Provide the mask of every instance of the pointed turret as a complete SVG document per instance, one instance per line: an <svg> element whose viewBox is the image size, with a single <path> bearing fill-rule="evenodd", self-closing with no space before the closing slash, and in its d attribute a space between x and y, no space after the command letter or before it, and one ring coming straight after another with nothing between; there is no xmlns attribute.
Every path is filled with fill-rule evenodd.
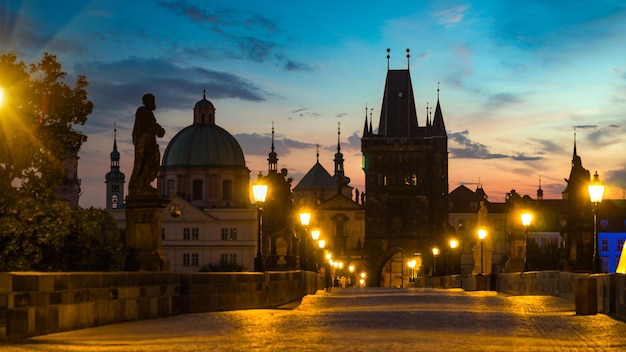
<svg viewBox="0 0 626 352"><path fill-rule="evenodd" d="M274 144L274 127L272 123L272 132L271 147L271 151L268 155L268 169L269 173L277 173L277 165L278 161L277 154L275 151Z"/></svg>
<svg viewBox="0 0 626 352"><path fill-rule="evenodd" d="M125 175L120 170L120 154L117 148L116 135L117 128L114 128L114 140L113 149L110 155L110 171L105 175L106 193L106 206L107 210L119 209L123 207L121 203L124 198L124 191Z"/></svg>
<svg viewBox="0 0 626 352"><path fill-rule="evenodd" d="M437 105L436 105L434 117L432 121L432 136L447 137L446 129L440 104L439 94L440 90L438 85L437 92Z"/></svg>
<svg viewBox="0 0 626 352"><path fill-rule="evenodd" d="M345 176L344 167L344 160L342 152L341 154L340 135L340 124L338 121L338 130L337 137L338 135L337 151L334 161L335 166L334 171L334 175L333 177L337 183L338 193L342 193L344 188L348 187L350 180L351 179Z"/></svg>

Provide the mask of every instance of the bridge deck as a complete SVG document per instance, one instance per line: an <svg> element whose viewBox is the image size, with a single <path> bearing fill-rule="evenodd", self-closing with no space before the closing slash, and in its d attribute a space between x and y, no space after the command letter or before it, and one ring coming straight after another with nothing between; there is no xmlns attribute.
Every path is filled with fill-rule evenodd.
<svg viewBox="0 0 626 352"><path fill-rule="evenodd" d="M335 289L329 294L322 292L304 298L301 303L280 309L236 311L183 315L167 318L125 323L36 337L17 343L0 345L0 349L10 351L232 351L255 349L269 350L344 351L401 351L405 350L434 351L587 351L626 350L626 324L601 314L593 316L575 316L573 304L560 298L543 296L509 296L492 292L466 292L459 290L415 289Z"/></svg>

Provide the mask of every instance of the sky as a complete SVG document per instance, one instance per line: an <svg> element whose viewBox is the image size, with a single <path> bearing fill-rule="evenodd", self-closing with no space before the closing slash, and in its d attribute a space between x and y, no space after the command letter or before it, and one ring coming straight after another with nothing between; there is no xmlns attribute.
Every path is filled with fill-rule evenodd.
<svg viewBox="0 0 626 352"><path fill-rule="evenodd" d="M295 186L315 163L319 144L319 162L332 174L339 122L346 174L355 188L364 191L360 144L367 105L377 127L387 69L410 69L420 126L425 125L427 106L434 107L439 95L449 140L449 191L463 184L474 191L480 184L493 202L502 202L511 190L534 197L540 182L546 199L561 198L571 167L574 139L584 167L593 174L596 170L607 187L604 198L623 199L626 177L626 4L622 1L384 1L282 1L107 0L54 2L45 0L0 0L0 54L13 53L26 63L37 63L46 51L58 57L72 86L78 74L86 75L89 85L86 91L95 108L84 126L76 127L89 137L81 149L78 174L82 181L81 207L105 207L105 175L109 170L115 125L122 170L129 181L134 153L131 137L134 115L144 93L154 93L157 103L156 117L167 133L159 142L162 154L173 135L193 122L193 105L202 98L203 91L216 108L216 122L239 141L252 177L267 170L273 125L279 168L287 168Z"/></svg>

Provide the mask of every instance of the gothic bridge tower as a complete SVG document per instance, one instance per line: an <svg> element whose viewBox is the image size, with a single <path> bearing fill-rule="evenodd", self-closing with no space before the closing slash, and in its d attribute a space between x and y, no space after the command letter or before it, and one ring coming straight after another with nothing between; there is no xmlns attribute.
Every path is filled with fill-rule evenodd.
<svg viewBox="0 0 626 352"><path fill-rule="evenodd" d="M371 111L369 121L366 107L365 126L361 141L363 168L365 175L365 233L364 244L369 274L367 284L371 286L396 287L406 287L410 274L406 262L419 252L426 268L430 268L433 259L431 250L434 245L442 247L450 233L448 218L448 156L446 131L438 96L434 117L427 112L425 126L419 126L415 105L415 101L409 69L389 70L389 62L379 121L378 130L373 130ZM410 56L407 48L407 65Z"/></svg>

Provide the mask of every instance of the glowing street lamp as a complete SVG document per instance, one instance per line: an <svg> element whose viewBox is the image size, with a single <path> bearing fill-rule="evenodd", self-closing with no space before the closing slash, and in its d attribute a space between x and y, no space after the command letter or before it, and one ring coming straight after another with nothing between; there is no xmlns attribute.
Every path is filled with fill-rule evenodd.
<svg viewBox="0 0 626 352"><path fill-rule="evenodd" d="M483 250L483 242L487 235L487 231L484 229L479 229L477 232L478 237L480 240L480 247L481 273L479 274L483 275L484 273L484 262L483 255L484 257Z"/></svg>
<svg viewBox="0 0 626 352"><path fill-rule="evenodd" d="M315 267L316 272L318 272L319 271L318 264L317 249L316 244L319 244L320 231L318 230L313 230L311 233L311 235L313 242L314 257Z"/></svg>
<svg viewBox="0 0 626 352"><path fill-rule="evenodd" d="M525 212L521 214L521 221L524 228L525 240L524 261L524 266L523 271L527 271L527 262L528 252L527 254L528 246L528 228L530 225L532 221L533 216L531 213Z"/></svg>
<svg viewBox="0 0 626 352"><path fill-rule="evenodd" d="M2 106L4 92L4 88L0 87L0 106Z"/></svg>
<svg viewBox="0 0 626 352"><path fill-rule="evenodd" d="M454 253L459 244L457 240L452 238L449 242L450 249L449 251L448 260L450 268L450 274L453 275L455 274L454 265L455 262L454 257L455 257Z"/></svg>
<svg viewBox="0 0 626 352"><path fill-rule="evenodd" d="M434 258L433 275L436 276L437 276L437 256L438 256L440 252L439 248L435 247L432 248L432 253Z"/></svg>
<svg viewBox="0 0 626 352"><path fill-rule="evenodd" d="M414 274L414 269L417 263L415 259L413 259L407 263L408 267L411 269L411 273L410 275L409 282L413 282L415 281Z"/></svg>
<svg viewBox="0 0 626 352"><path fill-rule="evenodd" d="M304 252L303 263L301 263L301 269L306 270L308 270L308 254L307 241L308 233L307 228L310 223L311 215L311 213L304 211L299 214L300 220L301 225L303 226L305 231L305 235L301 237L303 237L303 242Z"/></svg>
<svg viewBox="0 0 626 352"><path fill-rule="evenodd" d="M598 204L602 201L603 195L605 188L604 184L599 180L599 176L596 170L592 180L588 186L588 191L590 196L590 200L593 204L593 220L594 224L593 229L593 239L594 245L593 250L592 273L595 273L598 269L598 239L597 220L597 216Z"/></svg>
<svg viewBox="0 0 626 352"><path fill-rule="evenodd" d="M254 199L257 206L258 212L258 241L257 254L254 263L254 272L264 272L265 269L264 264L262 249L262 213L268 189L268 185L257 182L252 187Z"/></svg>

